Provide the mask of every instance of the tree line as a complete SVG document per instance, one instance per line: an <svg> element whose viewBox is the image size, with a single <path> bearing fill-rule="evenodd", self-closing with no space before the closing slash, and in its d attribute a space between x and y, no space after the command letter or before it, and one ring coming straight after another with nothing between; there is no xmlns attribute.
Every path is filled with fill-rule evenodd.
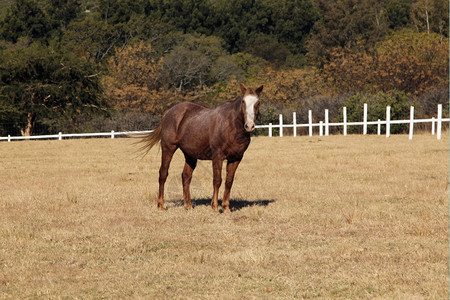
<svg viewBox="0 0 450 300"><path fill-rule="evenodd" d="M448 104L448 27L448 0L340 0L336 1L316 0L173 0L43 0L2 0L0 6L0 135L91 131L148 129L155 125L167 108L182 101L190 101L209 106L215 106L238 95L238 81L250 85L265 84L260 123L276 122L278 113L296 111L300 121L306 121L307 110L312 109L316 116L322 115L323 109L328 108L332 116L338 117L340 109L346 105L358 111L364 100L375 108L381 103L391 104L393 112L403 119L409 105L415 105L418 117L434 115L438 103Z"/></svg>

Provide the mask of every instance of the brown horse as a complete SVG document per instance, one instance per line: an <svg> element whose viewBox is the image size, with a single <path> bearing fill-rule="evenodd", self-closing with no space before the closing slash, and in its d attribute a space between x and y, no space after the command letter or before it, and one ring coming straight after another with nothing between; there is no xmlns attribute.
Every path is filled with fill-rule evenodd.
<svg viewBox="0 0 450 300"><path fill-rule="evenodd" d="M259 112L259 96L264 86L255 89L246 87L240 83L242 95L235 100L227 102L213 109L196 104L187 102L178 104L166 111L158 127L146 137L144 149L148 151L157 143L161 142L162 155L159 173L159 192L157 205L159 209L164 210L164 187L168 174L169 165L175 151L180 148L185 157L185 164L182 177L184 204L186 209L192 208L190 193L190 182L198 160L212 160L213 170L213 195L211 205L214 211L218 211L218 193L222 180L221 176L223 160L227 160L227 172L222 207L224 212L229 211L230 191L233 183L235 172L250 142L250 133L255 129L255 121Z"/></svg>

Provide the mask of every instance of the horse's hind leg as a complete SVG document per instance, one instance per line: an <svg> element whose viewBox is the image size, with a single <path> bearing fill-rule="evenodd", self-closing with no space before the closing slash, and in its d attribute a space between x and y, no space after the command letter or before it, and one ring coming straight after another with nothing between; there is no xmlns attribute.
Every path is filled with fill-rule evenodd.
<svg viewBox="0 0 450 300"><path fill-rule="evenodd" d="M158 196L157 205L158 209L163 210L164 210L164 186L168 175L168 171L170 163L172 159L173 155L177 148L176 146L171 146L163 145L161 146L162 150L161 164L159 172L159 192Z"/></svg>
<svg viewBox="0 0 450 300"><path fill-rule="evenodd" d="M184 204L186 209L191 209L192 205L190 193L190 185L192 177L192 174L197 164L197 159L185 155L185 165L182 174L183 193L184 199Z"/></svg>

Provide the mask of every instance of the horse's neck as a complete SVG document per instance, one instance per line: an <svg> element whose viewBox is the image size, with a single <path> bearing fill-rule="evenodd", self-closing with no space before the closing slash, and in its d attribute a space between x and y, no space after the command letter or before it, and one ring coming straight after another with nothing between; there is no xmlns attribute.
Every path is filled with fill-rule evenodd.
<svg viewBox="0 0 450 300"><path fill-rule="evenodd" d="M239 97L234 101L232 106L234 115L236 117L233 119L238 119L243 121L242 108L242 97Z"/></svg>
<svg viewBox="0 0 450 300"><path fill-rule="evenodd" d="M243 136L247 136L249 134L245 131L244 126L244 117L242 111L242 97L238 97L232 104L232 119L228 121L230 121L233 127L237 129L236 133Z"/></svg>

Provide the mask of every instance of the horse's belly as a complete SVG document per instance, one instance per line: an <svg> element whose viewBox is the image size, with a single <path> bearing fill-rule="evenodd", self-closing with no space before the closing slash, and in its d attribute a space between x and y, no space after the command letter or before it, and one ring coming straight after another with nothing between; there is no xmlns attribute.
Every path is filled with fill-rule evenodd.
<svg viewBox="0 0 450 300"><path fill-rule="evenodd" d="M194 137L185 139L187 140L182 139L179 144L179 148L181 149L184 154L190 157L202 160L211 160L213 151L210 146L209 141L201 138L197 136L198 137Z"/></svg>
<svg viewBox="0 0 450 300"><path fill-rule="evenodd" d="M193 158L203 160L212 160L212 152L209 148L202 151L197 150L185 149L181 148L181 149L185 155L186 155Z"/></svg>

